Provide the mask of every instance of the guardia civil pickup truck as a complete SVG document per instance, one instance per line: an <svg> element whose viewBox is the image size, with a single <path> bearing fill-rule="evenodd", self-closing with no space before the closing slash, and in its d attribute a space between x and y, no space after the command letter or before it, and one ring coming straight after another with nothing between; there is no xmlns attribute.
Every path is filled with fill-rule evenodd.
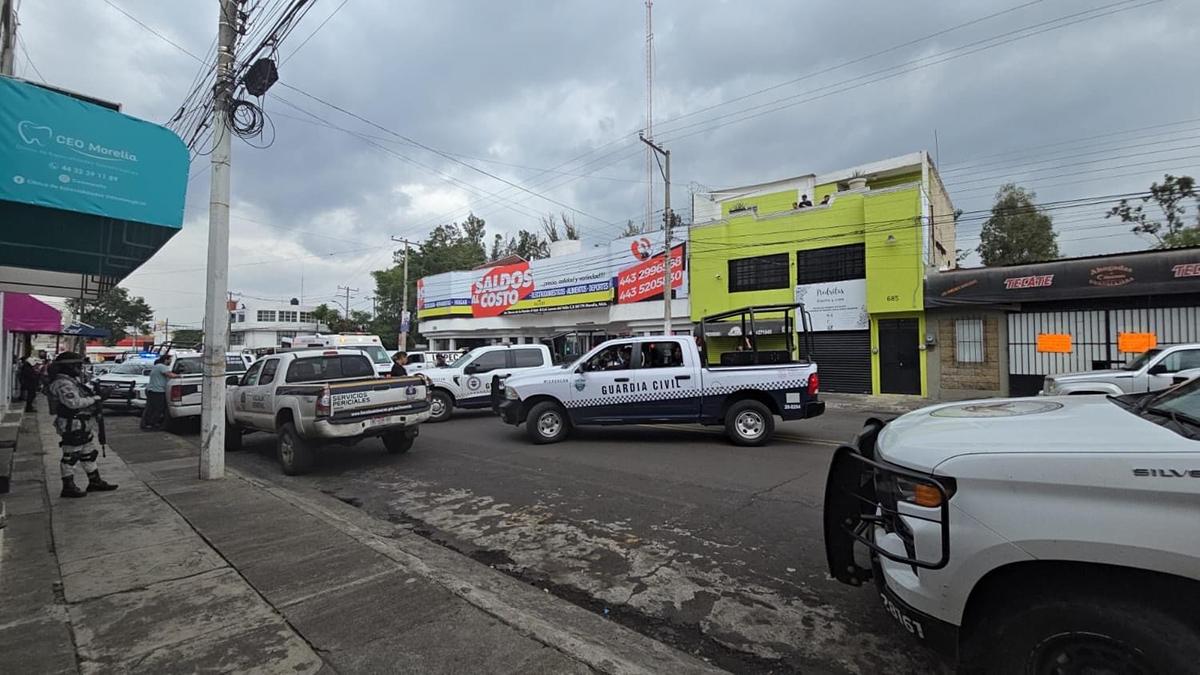
<svg viewBox="0 0 1200 675"><path fill-rule="evenodd" d="M573 426L663 423L696 423L704 425L724 425L729 439L737 445L754 446L765 444L773 434L775 416L787 420L810 418L822 414L825 406L818 398L817 364L807 361L791 361L790 350L733 352L724 359L727 365L705 365L692 336L650 336L606 341L570 364L511 376L504 383L504 398L498 412L507 424L524 425L529 439L536 444L551 443L565 439Z"/></svg>
<svg viewBox="0 0 1200 675"><path fill-rule="evenodd" d="M825 546L830 575L856 587L873 578L884 610L915 638L957 659L962 671L989 673L1200 673L1200 415L1200 378L1161 392L1108 396L1067 396L988 400L938 405L909 413L888 423L871 419L852 443L836 450L827 480L824 508Z"/></svg>
<svg viewBox="0 0 1200 675"><path fill-rule="evenodd" d="M233 375L227 378L225 451L240 451L243 434L257 431L277 434L276 447L279 461L286 474L293 475L307 472L315 462L317 448L322 445L350 445L366 438L380 437L387 451L396 454L409 451L418 433L418 425L429 418L429 381L421 375L393 378L379 378L369 357L359 350L352 349L305 349L266 356L254 362L243 375Z"/></svg>
<svg viewBox="0 0 1200 675"><path fill-rule="evenodd" d="M471 350L443 368L424 369L419 372L429 378L432 385L430 422L440 422L450 419L455 408L485 408L492 405L493 386L516 374L552 366L552 354L545 345L519 344L485 346Z"/></svg>

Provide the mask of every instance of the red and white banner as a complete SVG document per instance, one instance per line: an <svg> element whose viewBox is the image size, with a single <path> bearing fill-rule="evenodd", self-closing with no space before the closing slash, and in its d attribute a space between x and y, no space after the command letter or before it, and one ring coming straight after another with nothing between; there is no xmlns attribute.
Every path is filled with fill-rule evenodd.
<svg viewBox="0 0 1200 675"><path fill-rule="evenodd" d="M493 317L498 316L534 291L535 287L534 276L530 273L528 261L519 263L494 267L485 273L471 288L471 301L472 315L476 317Z"/></svg>
<svg viewBox="0 0 1200 675"><path fill-rule="evenodd" d="M649 259L620 271L617 280L617 302L621 304L639 302L663 293L663 255L657 255ZM684 245L672 247L671 256L671 287L675 289L683 286L685 274L684 263ZM635 248L633 252L636 257L638 252Z"/></svg>

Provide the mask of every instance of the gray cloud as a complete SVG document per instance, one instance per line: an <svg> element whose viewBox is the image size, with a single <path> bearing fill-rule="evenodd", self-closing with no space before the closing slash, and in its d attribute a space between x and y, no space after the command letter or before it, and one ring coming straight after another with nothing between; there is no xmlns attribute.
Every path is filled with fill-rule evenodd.
<svg viewBox="0 0 1200 675"><path fill-rule="evenodd" d="M685 204L688 182L717 187L830 170L921 149L932 149L936 128L945 178L960 209L986 209L1000 181L1018 180L1049 200L1141 190L1166 170L1200 170L1196 150L1164 151L1190 143L1148 143L1200 135L1200 123L1065 145L1061 141L1200 117L1192 58L1200 27L1200 4L1178 0L1150 4L741 121L735 116L719 127L681 127L775 99L810 92L809 98L871 72L1108 3L1046 2L685 119L675 117L1020 4L1018 0L968 3L878 3L870 7L768 0L739 2L660 0L656 4L656 133L673 149L676 205ZM633 135L643 117L643 5L639 2L457 2L351 0L281 71L282 80L435 148L476 158L462 160L594 215L577 217L589 237L601 239L644 211L644 160ZM231 288L264 298L297 296L303 274L306 298L329 299L339 283L371 289L369 270L388 263L391 233L418 236L442 219L460 219L473 209L497 232L532 226L537 214L562 208L396 139L374 142L457 180L458 184L352 136L320 126L278 100L285 99L340 126L384 139L390 136L277 85L265 100L276 129L275 144L263 151L236 143ZM172 117L199 65L100 1L25 2L20 33L39 70L56 84L125 103L125 112L160 122ZM208 184L205 172L192 181L185 230L127 283L173 321L201 321ZM205 57L216 27L216 2L113 1L195 54ZM1082 254L1143 247L1144 243L1094 213L1060 215L1064 252ZM287 55L340 3L320 0L280 52ZM1105 161L1105 154L1053 161L1057 156L1126 146L1146 156ZM604 178L549 174L507 165L548 168L591 152L560 171ZM1007 163L971 168L981 157L1024 148ZM963 225L960 247L977 245L977 223Z"/></svg>

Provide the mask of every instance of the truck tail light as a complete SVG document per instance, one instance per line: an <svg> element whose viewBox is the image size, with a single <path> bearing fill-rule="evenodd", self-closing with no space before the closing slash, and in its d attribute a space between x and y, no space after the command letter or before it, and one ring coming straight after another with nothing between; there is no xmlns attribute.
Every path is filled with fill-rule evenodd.
<svg viewBox="0 0 1200 675"><path fill-rule="evenodd" d="M172 385L170 388L170 400L173 402L180 402L182 399L182 387L179 385Z"/></svg>
<svg viewBox="0 0 1200 675"><path fill-rule="evenodd" d="M817 373L813 373L809 378L807 384L807 393L811 396L816 396L819 392L819 378Z"/></svg>
<svg viewBox="0 0 1200 675"><path fill-rule="evenodd" d="M315 413L317 417L328 417L331 413L331 397L328 385L326 385L317 399L315 407Z"/></svg>

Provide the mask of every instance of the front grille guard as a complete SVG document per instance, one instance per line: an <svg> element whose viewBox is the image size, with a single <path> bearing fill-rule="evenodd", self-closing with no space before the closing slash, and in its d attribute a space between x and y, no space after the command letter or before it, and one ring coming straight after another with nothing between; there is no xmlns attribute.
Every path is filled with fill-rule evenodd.
<svg viewBox="0 0 1200 675"><path fill-rule="evenodd" d="M831 576L845 583L857 586L874 576L870 568L859 565L855 557L855 544L862 544L879 556L916 568L941 569L949 562L949 491L944 483L935 477L880 462L875 457L875 442L885 423L872 418L850 445L840 446L835 452L826 483L824 510L824 530L827 561ZM905 513L903 517L940 524L940 551L937 560L922 560L916 554L911 535L900 519L901 515L895 505L885 503L876 492L876 474L901 476L933 486L941 495L937 518ZM907 555L895 554L874 542L873 534L875 526L882 526L885 531L897 533L905 544Z"/></svg>

